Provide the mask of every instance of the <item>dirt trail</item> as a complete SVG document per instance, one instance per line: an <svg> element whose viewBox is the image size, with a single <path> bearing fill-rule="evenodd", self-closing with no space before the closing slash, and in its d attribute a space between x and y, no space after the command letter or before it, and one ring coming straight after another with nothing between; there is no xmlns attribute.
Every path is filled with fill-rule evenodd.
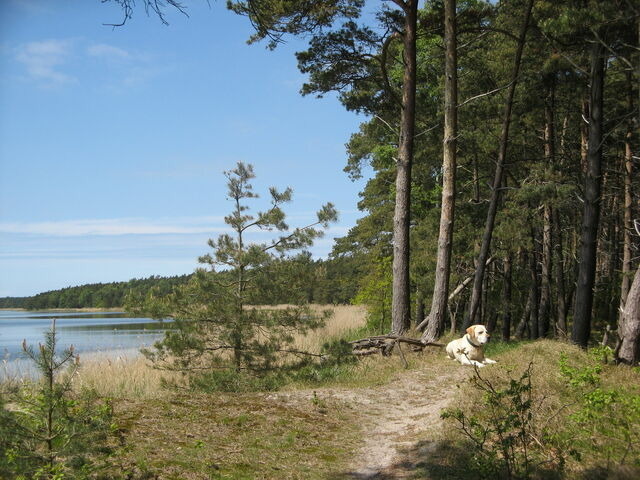
<svg viewBox="0 0 640 480"><path fill-rule="evenodd" d="M391 382L381 386L362 389L321 389L316 391L318 398L333 399L346 403L357 412L362 429L363 443L343 478L366 480L383 479L401 479L410 475L414 465L403 463L402 450L407 450L415 444L420 435L439 426L441 410L448 405L459 384L470 371L457 367L450 368L437 375L424 371L414 370L398 373ZM287 395L296 396L303 392L293 392Z"/></svg>

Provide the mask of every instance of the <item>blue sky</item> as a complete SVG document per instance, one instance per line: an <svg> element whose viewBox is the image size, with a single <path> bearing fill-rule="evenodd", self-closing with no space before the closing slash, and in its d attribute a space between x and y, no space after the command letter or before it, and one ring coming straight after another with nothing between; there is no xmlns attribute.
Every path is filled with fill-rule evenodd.
<svg viewBox="0 0 640 480"><path fill-rule="evenodd" d="M121 21L119 7L93 0L0 0L0 296L21 296L83 283L119 281L149 276L190 273L197 266L196 257L207 252L206 240L225 230L222 218L230 210L222 171L232 169L239 160L255 165L255 190L262 194L270 186L294 188L294 199L288 210L291 226L305 225L324 202L333 201L340 212L340 220L312 250L317 257L329 253L334 237L343 236L360 215L356 205L363 182L351 182L342 170L346 162L345 144L364 119L344 110L335 97L300 97L299 90L304 78L297 70L294 52L305 48L301 40L294 39L272 52L264 44L246 45L252 29L248 20L226 11L223 1L187 0L189 18L167 9L169 27L145 13L140 3L127 25L114 29L102 24Z"/></svg>

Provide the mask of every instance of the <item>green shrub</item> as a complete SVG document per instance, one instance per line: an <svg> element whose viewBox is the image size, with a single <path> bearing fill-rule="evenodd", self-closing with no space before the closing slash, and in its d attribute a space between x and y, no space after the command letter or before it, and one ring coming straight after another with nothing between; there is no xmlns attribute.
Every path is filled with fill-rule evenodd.
<svg viewBox="0 0 640 480"><path fill-rule="evenodd" d="M579 460L588 458L590 463L597 466L600 471L609 472L625 466L640 468L640 397L637 391L625 386L608 387L603 384L604 367L603 362L607 357L611 358L610 352L603 349L593 349L590 360L586 365L571 366L567 355L561 355L559 367L566 384L577 401L576 407L569 417L571 421L563 434L572 447L572 453Z"/></svg>
<svg viewBox="0 0 640 480"><path fill-rule="evenodd" d="M524 372L517 378L510 377L505 381L492 381L482 376L477 366L471 381L474 388L482 393L482 408L471 412L465 412L460 408L443 410L442 418L456 421L459 429L473 446L472 467L481 478L530 478L534 474L545 472L546 478L552 478L561 472L565 464L564 456L556 449L544 432L540 432L534 418L532 375L533 363L529 363Z"/></svg>

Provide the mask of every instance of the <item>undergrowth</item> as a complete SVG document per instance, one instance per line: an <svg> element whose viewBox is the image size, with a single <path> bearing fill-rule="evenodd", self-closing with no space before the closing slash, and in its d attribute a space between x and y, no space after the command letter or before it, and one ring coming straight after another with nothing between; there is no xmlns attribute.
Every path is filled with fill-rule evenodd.
<svg viewBox="0 0 640 480"><path fill-rule="evenodd" d="M613 356L606 349L594 348L587 353L574 346L555 341L537 341L492 351L501 362L490 369L475 369L468 385L462 387L456 406L443 412L443 417L455 427L452 434L442 440L452 443L451 451L466 451L463 461L475 477L517 479L535 478L628 479L640 477L640 376L636 370L610 365L605 361ZM449 478L468 478L463 475Z"/></svg>

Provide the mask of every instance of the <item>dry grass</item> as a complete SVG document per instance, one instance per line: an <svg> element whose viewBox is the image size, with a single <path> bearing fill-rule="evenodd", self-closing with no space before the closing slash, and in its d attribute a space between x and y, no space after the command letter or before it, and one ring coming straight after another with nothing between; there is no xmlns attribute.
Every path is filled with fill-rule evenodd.
<svg viewBox="0 0 640 480"><path fill-rule="evenodd" d="M329 478L332 473L343 469L357 446L357 429L353 428L355 412L341 401L326 398L318 399L312 395L294 399L289 399L263 393L210 395L194 393L187 395L175 393L166 399L120 403L117 411L120 429L126 440L126 447L117 455L112 456L110 461L114 463L108 473L108 478L117 479L131 478L188 479L280 479L317 480Z"/></svg>
<svg viewBox="0 0 640 480"><path fill-rule="evenodd" d="M157 399L166 394L163 389L164 381L180 384L184 383L184 379L179 373L156 369L148 360L134 350L115 355L111 353L99 353L87 354L81 358L80 368L74 380L74 387L78 389L87 388L95 390L100 396L115 398L140 399ZM315 305L311 307L315 311L329 310L333 313L323 328L298 336L295 341L295 348L312 352L319 352L323 343L364 325L366 321L366 309L361 306L330 306Z"/></svg>
<svg viewBox="0 0 640 480"><path fill-rule="evenodd" d="M318 312L325 310L331 311L332 315L327 321L324 327L310 332L305 335L298 335L295 340L294 346L299 349L316 353L318 353L323 344L329 340L339 338L351 331L364 326L366 323L366 307L358 305L354 306L350 305L331 306L321 305L312 305L312 310Z"/></svg>
<svg viewBox="0 0 640 480"><path fill-rule="evenodd" d="M163 384L165 380L179 383L183 380L180 375L174 372L159 370L153 367L150 361L133 350L127 354L121 354L114 357L113 354L103 353L88 354L81 359L79 370L76 374L73 381L74 388L79 390L86 388L94 390L101 396L115 398L141 399L145 400L160 398L164 395Z"/></svg>

